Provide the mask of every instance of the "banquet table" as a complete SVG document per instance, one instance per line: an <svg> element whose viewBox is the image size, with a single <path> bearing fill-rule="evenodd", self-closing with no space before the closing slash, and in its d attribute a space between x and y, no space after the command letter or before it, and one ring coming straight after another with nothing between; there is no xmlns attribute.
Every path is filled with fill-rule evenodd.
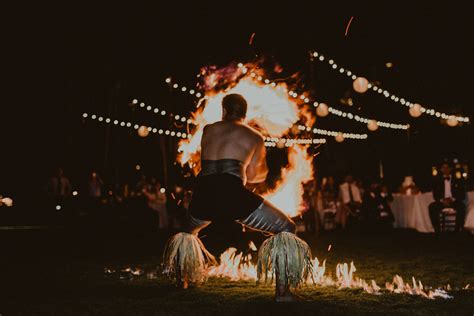
<svg viewBox="0 0 474 316"><path fill-rule="evenodd" d="M394 227L401 228L412 228L424 233L434 232L429 215L429 206L434 200L432 192L427 192L422 194L412 195L408 195L394 194L394 199L392 203L392 210L395 220ZM466 218L464 228L474 233L474 191L472 191L467 193L466 206Z"/></svg>

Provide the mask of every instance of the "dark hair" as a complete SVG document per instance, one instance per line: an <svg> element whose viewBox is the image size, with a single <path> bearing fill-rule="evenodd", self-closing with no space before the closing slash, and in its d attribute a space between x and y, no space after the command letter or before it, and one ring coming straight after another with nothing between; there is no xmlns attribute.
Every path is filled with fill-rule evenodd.
<svg viewBox="0 0 474 316"><path fill-rule="evenodd" d="M452 164L448 161L444 161L438 166L441 167L445 165L446 165L451 169L453 168Z"/></svg>
<svg viewBox="0 0 474 316"><path fill-rule="evenodd" d="M222 102L222 106L226 113L224 119L227 120L233 120L245 118L247 110L247 103L243 96L239 94L229 94L223 98Z"/></svg>

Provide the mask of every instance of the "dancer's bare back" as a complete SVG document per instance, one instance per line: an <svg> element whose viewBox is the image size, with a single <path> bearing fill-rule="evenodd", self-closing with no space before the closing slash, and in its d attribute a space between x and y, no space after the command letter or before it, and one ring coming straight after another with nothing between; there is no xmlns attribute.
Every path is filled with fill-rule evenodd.
<svg viewBox="0 0 474 316"><path fill-rule="evenodd" d="M247 182L252 183L256 183L264 181L268 172L265 156L266 152L262 135L257 131L245 124L233 121L221 121L208 125L204 129L201 144L201 160L235 159L243 162L246 172Z"/></svg>

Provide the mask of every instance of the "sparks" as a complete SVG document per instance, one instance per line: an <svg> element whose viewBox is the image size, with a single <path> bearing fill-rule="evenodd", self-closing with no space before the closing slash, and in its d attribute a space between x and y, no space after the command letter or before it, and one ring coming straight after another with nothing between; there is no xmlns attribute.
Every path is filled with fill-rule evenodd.
<svg viewBox="0 0 474 316"><path fill-rule="evenodd" d="M345 34L345 36L347 36L350 26L354 17L352 15L346 27Z"/></svg>
<svg viewBox="0 0 474 316"><path fill-rule="evenodd" d="M253 32L249 40L249 45L252 45L253 43L254 38L256 33L254 32Z"/></svg>

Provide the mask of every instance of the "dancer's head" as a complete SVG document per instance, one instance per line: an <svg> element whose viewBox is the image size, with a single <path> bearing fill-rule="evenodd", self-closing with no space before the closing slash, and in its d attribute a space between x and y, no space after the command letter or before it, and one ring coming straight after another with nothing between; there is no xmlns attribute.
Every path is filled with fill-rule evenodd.
<svg viewBox="0 0 474 316"><path fill-rule="evenodd" d="M237 121L242 120L245 118L247 110L247 103L243 96L239 94L229 94L223 98L222 104L223 110L223 120L228 121Z"/></svg>

